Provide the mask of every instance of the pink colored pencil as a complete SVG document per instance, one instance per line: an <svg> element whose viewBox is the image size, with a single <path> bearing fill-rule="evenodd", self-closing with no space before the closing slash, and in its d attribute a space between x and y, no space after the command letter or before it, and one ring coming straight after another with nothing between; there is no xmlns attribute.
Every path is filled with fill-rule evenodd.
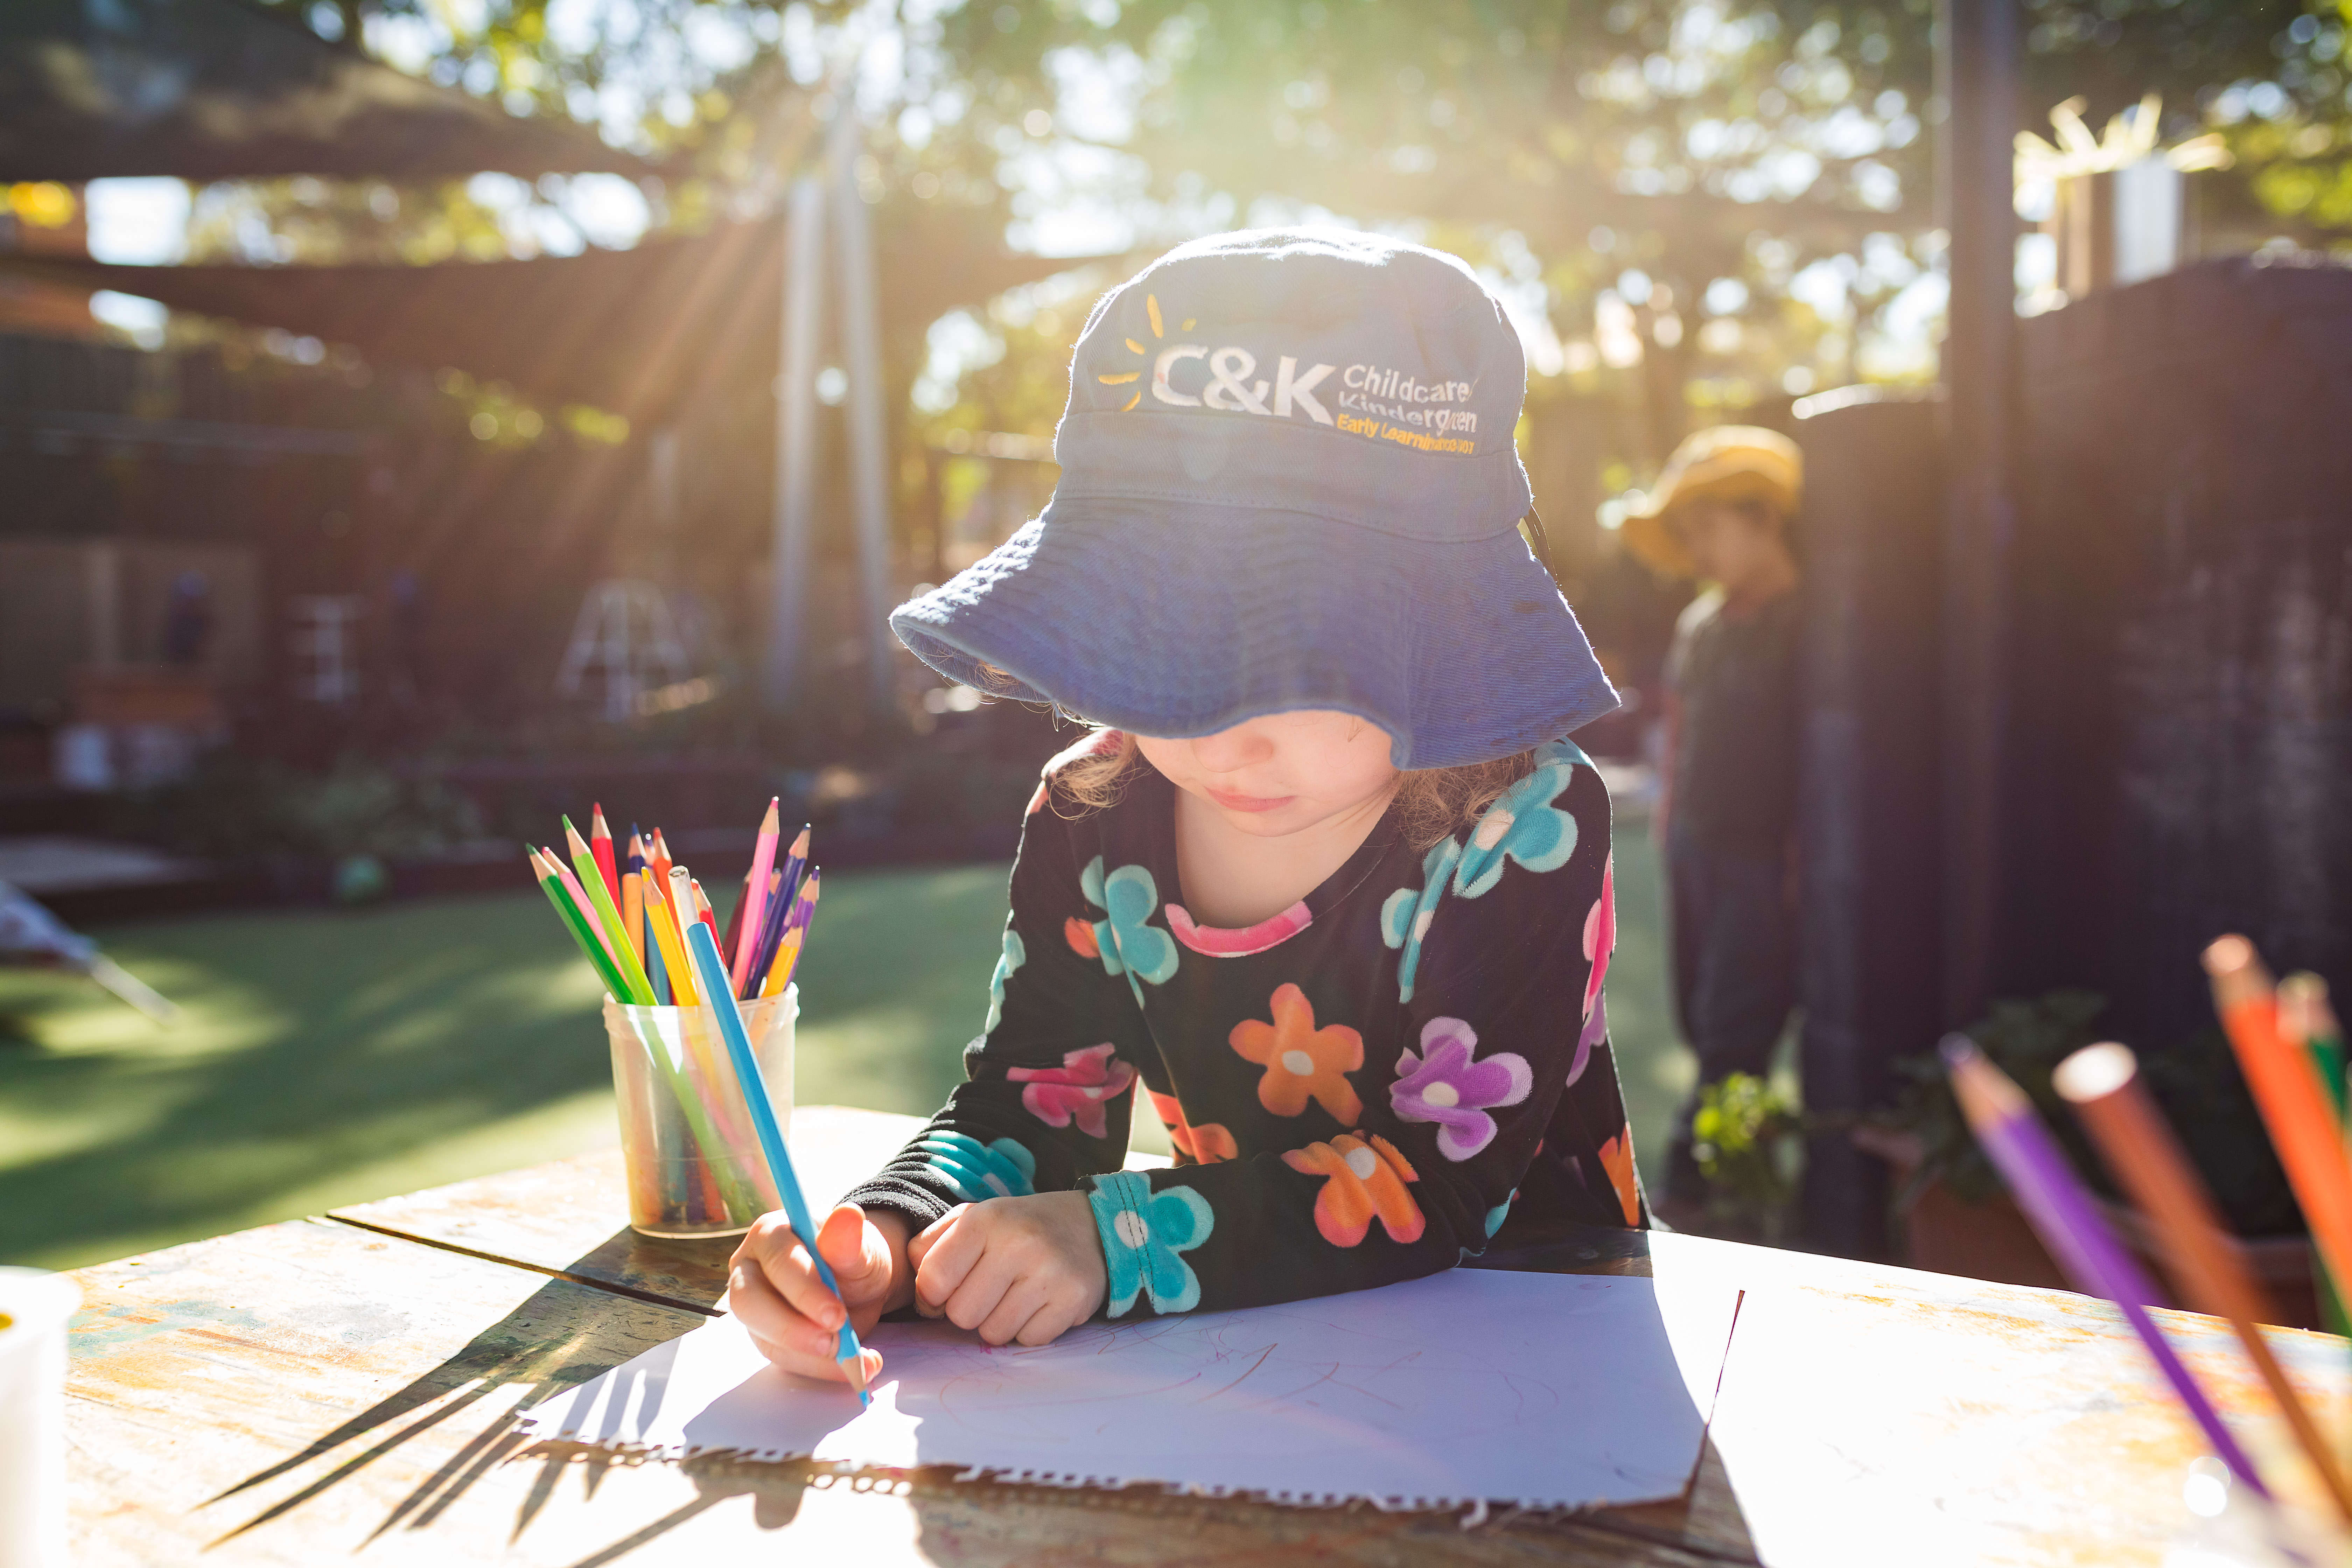
<svg viewBox="0 0 2352 1568"><path fill-rule="evenodd" d="M609 959L614 957L612 938L604 931L593 902L587 898L584 889L572 871L551 847L541 851L555 870L569 895L583 913L590 931L595 935Z"/></svg>
<svg viewBox="0 0 2352 1568"><path fill-rule="evenodd" d="M779 835L780 799L772 797L761 825L737 927L736 950L731 959L730 978L733 994L740 996L743 992L761 928L769 879L773 867Z"/></svg>

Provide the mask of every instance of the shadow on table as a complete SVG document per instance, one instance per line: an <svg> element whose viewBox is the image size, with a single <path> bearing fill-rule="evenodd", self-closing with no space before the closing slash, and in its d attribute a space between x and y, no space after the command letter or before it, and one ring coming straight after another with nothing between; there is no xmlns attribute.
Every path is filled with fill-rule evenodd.
<svg viewBox="0 0 2352 1568"><path fill-rule="evenodd" d="M797 1463L744 1463L724 1455L701 1457L678 1462L677 1468L696 1484L697 1498L574 1563L569 1568L600 1568L626 1556L722 1502L747 1494L753 1500L753 1524L762 1531L781 1530L793 1521L812 1479L807 1465ZM519 1512L509 1542L518 1540L553 1494L563 1475L575 1466L583 1469L585 1492L593 1497L605 1471L634 1461L598 1447L559 1441L532 1444L520 1458L539 1460L541 1467Z"/></svg>
<svg viewBox="0 0 2352 1568"><path fill-rule="evenodd" d="M632 1305L626 1317L615 1316L615 1296L606 1289L554 1278L439 1365L320 1436L295 1454L256 1473L210 1499L205 1506L225 1502L366 1438L374 1438L311 1482L229 1530L212 1544L221 1544L289 1513L355 1476L371 1464L499 1393L522 1388L510 1415L478 1432L395 1506L369 1539L402 1525L426 1527L487 1473L524 1447L529 1440L515 1431L512 1417L692 1326L678 1308L675 1317ZM544 1498L535 1491L526 1509L532 1513Z"/></svg>

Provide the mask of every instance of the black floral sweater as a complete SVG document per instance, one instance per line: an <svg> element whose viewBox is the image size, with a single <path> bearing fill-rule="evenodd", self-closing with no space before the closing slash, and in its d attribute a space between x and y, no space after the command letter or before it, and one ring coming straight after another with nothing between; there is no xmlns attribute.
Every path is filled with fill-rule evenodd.
<svg viewBox="0 0 2352 1568"><path fill-rule="evenodd" d="M1109 1316L1259 1305L1375 1286L1440 1271L1484 1249L1507 1216L1640 1227L1645 1210L1607 1035L1601 984L1614 938L1609 798L1597 773L1572 742L1553 742L1472 829L1421 852L1402 839L1391 811L1341 868L1292 908L1244 931L1202 927L1187 913L1176 869L1173 785L1139 762L1113 807L1083 809L1054 784L1054 767L1112 735L1056 758L1031 806L1012 881L1012 907L983 1034L966 1049L970 1080L891 1164L847 1200L903 1214L919 1229L961 1203L1045 1191L1087 1190L1107 1255ZM1172 1169L1121 1171L1139 1080L1180 1153Z"/></svg>

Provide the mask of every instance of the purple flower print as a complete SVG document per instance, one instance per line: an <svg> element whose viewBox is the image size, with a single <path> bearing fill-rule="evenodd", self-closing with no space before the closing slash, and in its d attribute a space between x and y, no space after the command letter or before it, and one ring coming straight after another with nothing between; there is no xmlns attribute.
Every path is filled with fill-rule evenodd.
<svg viewBox="0 0 2352 1568"><path fill-rule="evenodd" d="M1420 1057L1407 1049L1398 1058L1398 1077L1390 1089L1393 1111L1403 1121L1441 1124L1436 1142L1441 1154L1458 1163L1476 1155L1491 1142L1498 1129L1487 1108L1517 1105L1531 1092L1532 1072L1525 1058L1512 1052L1496 1053L1481 1061L1473 1059L1477 1037L1466 1021L1441 1016L1426 1024L1422 1031Z"/></svg>

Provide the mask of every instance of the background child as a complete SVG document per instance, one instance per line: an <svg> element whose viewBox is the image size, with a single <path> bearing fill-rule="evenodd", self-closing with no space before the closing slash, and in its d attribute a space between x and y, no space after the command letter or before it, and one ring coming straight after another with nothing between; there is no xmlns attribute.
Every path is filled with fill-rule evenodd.
<svg viewBox="0 0 2352 1568"><path fill-rule="evenodd" d="M1693 1152L1692 1121L1703 1089L1735 1072L1764 1074L1795 999L1794 826L1797 778L1798 567L1788 536L1801 489L1801 458L1794 443L1769 429L1727 425L1695 433L1672 456L1649 501L1626 522L1626 543L1661 572L1709 585L1682 613L1666 665L1665 735L1654 830L1666 852L1675 1002L1683 1031L1699 1060L1698 1078L1675 1119L1661 1213L1676 1225L1702 1217L1708 1192Z"/></svg>
<svg viewBox="0 0 2352 1568"><path fill-rule="evenodd" d="M1091 1314L1240 1307L1381 1284L1439 1271L1484 1248L1507 1219L1639 1226L1645 1218L1600 997L1612 932L1607 795L1566 733L1616 704L1573 617L1517 527L1530 500L1512 440L1525 379L1517 337L1465 267L1436 253L1366 236L1255 232L1185 245L1102 300L1076 347L1054 501L1003 548L892 617L908 646L953 679L1054 704L1104 726L1049 764L1025 825L984 1033L966 1052L971 1079L916 1141L825 1221L819 1239L859 1327L908 1301L997 1342L1043 1343ZM772 1215L745 1239L730 1280L734 1311L781 1365L824 1377L842 1307L817 1285L801 1243ZM1163 1172L1120 1171L1138 1086L1168 1126L1181 1163Z"/></svg>

